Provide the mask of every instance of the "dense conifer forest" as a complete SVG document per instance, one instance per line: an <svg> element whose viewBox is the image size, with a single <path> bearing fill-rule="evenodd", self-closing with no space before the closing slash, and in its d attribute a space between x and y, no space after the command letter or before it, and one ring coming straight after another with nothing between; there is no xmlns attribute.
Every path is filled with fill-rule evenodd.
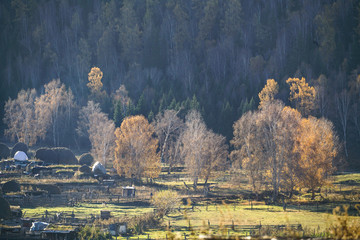
<svg viewBox="0 0 360 240"><path fill-rule="evenodd" d="M41 1L12 0L0 2L0 51L2 56L0 60L0 119L4 119L4 108L6 100L15 98L21 89L36 89L38 95L46 92L44 85L57 78L66 86L64 91L72 93L77 110L86 105L89 99L99 103L102 111L115 121L115 127L119 127L123 117L140 113L153 122L157 114L166 109L198 109L210 129L225 136L228 143L233 137L233 123L247 111L257 109L259 102L258 93L262 90L268 79L274 79L280 87L276 97L292 107L297 107L290 100L288 78L305 78L307 83L316 89L315 107L309 115L331 119L344 146L343 157L348 159L350 166L359 166L360 142L360 2L355 0L310 1L256 0L251 1L233 0L185 0L181 1L167 0L75 1L71 0ZM42 140L54 145L65 145L80 144L75 133L78 111L74 111L62 127L56 139L46 138ZM96 66L103 72L101 91L96 95L87 87L89 71ZM1 121L1 135L8 126Z"/></svg>

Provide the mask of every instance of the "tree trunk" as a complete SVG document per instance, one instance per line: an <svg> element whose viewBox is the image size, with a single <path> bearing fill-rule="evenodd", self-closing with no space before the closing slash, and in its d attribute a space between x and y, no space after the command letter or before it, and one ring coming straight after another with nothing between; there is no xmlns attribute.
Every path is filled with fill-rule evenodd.
<svg viewBox="0 0 360 240"><path fill-rule="evenodd" d="M315 189L310 190L312 191L312 195L311 200L315 200Z"/></svg>
<svg viewBox="0 0 360 240"><path fill-rule="evenodd" d="M193 185L195 191L197 188L198 179L197 176L194 180Z"/></svg>

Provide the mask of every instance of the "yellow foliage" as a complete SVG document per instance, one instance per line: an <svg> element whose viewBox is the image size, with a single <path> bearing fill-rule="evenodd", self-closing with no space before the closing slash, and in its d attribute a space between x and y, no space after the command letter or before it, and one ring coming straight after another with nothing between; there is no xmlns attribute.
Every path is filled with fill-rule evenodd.
<svg viewBox="0 0 360 240"><path fill-rule="evenodd" d="M314 193L315 188L320 187L326 182L326 176L331 173L334 169L332 164L333 160L337 154L337 139L334 133L333 126L328 120L322 119L318 119L311 117L306 119L302 119L297 135L296 143L293 151L298 155L298 175L303 187L308 187Z"/></svg>
<svg viewBox="0 0 360 240"><path fill-rule="evenodd" d="M306 82L305 78L290 78L286 81L290 86L290 96L289 100L295 103L295 106L298 111L304 116L308 116L314 108L315 107L315 103L316 93L315 88L310 86Z"/></svg>
<svg viewBox="0 0 360 240"><path fill-rule="evenodd" d="M116 138L115 156L114 167L117 171L119 175L124 175L128 177L137 177L135 178L148 177L153 178L158 176L160 173L160 156L157 152L158 144L158 140L153 137L155 133L153 127L144 116L138 115L136 116L126 117L119 128L117 128L115 132Z"/></svg>
<svg viewBox="0 0 360 240"><path fill-rule="evenodd" d="M89 73L88 76L89 83L86 85L88 86L92 93L98 92L102 89L103 85L101 81L103 76L103 72L97 67L93 67Z"/></svg>
<svg viewBox="0 0 360 240"><path fill-rule="evenodd" d="M273 79L269 79L268 78L267 83L260 93L258 94L260 101L259 105L259 109L263 108L263 106L274 100L275 96L278 92L279 88L277 82Z"/></svg>
<svg viewBox="0 0 360 240"><path fill-rule="evenodd" d="M166 215L172 211L173 210L179 207L181 203L180 200L181 199L179 195L178 195L176 191L168 190L162 190L164 191L160 191L156 192L151 200L151 202L157 209L162 216Z"/></svg>

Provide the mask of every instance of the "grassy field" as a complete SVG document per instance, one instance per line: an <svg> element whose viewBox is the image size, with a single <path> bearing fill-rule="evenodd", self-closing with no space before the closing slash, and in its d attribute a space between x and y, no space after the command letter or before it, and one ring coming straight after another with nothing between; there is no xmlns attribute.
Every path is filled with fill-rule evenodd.
<svg viewBox="0 0 360 240"><path fill-rule="evenodd" d="M141 234L134 234L129 237L133 239L149 237L155 239L177 236L183 240L185 234L189 237L194 233L198 235L202 232L216 234L223 231L222 235L237 236L245 236L251 233L252 227L261 225L264 229L268 225L292 225L301 224L302 230L297 233L309 236L324 236L325 232L329 233L332 226L339 223L339 216L333 214L333 209L338 206L351 205L349 212L351 216L346 216L347 224L354 226L360 226L360 217L354 206L360 203L360 173L348 173L332 176L328 185L323 188L314 201L310 200L311 194L304 189L291 200L287 200L286 211L282 204L276 205L266 205L264 201L251 201L246 197L250 192L250 187L242 173L228 171L225 175L211 180L211 196L203 197L203 187L201 181L197 190L192 189L192 183L182 171L170 174L163 172L160 177L155 180L155 184L138 185L137 189L145 196L149 196L151 192L166 189L171 189L178 192L183 199L192 199L192 205L182 205L172 213L164 217L160 225L155 228L148 228ZM74 207L60 207L56 206L50 207L23 208L24 217L41 219L47 210L50 216L61 212L68 218L74 212L75 218L88 219L92 216L98 217L101 210L108 210L114 218L134 217L154 212L154 208L146 197L129 201L96 203L79 203ZM67 184L62 188L70 194L77 189L69 190L71 183L77 183L77 187L82 183L98 184L96 180L88 180L68 179L64 180L51 178L38 180L30 177L22 177L17 179L20 183L43 184ZM129 182L121 182L111 192L121 193L121 186ZM10 179L2 179L3 182Z"/></svg>
<svg viewBox="0 0 360 240"><path fill-rule="evenodd" d="M131 206L132 205L125 206L118 204L80 204L75 207L45 207L27 208L23 208L24 217L31 218L39 218L45 215L45 211L47 210L49 215L53 215L57 213L62 213L69 216L74 212L76 218L84 219L88 218L92 215L99 216L101 210L105 210L110 211L113 217L120 217L125 215L132 216L139 215L153 211L153 208L150 206L142 206L140 207L135 205Z"/></svg>

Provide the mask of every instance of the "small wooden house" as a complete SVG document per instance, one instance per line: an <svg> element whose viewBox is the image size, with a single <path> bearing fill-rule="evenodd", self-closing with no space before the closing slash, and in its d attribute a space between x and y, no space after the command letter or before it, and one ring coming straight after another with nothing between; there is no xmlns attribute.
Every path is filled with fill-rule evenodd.
<svg viewBox="0 0 360 240"><path fill-rule="evenodd" d="M102 219L108 219L112 216L111 215L110 211L104 210L103 209L100 213L101 220Z"/></svg>
<svg viewBox="0 0 360 240"><path fill-rule="evenodd" d="M135 187L125 186L127 187L122 187L122 196L125 197L135 197L135 193L136 191Z"/></svg>

